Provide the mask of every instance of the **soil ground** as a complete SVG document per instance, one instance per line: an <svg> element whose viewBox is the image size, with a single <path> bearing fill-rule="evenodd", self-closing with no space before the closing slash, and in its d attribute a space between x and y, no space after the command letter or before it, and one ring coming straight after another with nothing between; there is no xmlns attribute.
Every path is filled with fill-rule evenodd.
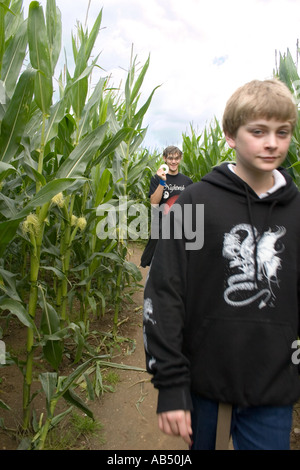
<svg viewBox="0 0 300 470"><path fill-rule="evenodd" d="M95 438L91 443L91 448L106 450L187 450L186 444L179 438L164 435L158 428L156 410L157 393L150 381L150 377L147 372L125 371L117 371L121 379L115 393L105 394L102 401L102 406L93 409L95 416L104 425L105 443L101 446ZM130 325L124 324L126 335L135 339L136 347L134 353L121 358L124 364L145 369L145 356L143 342L142 321L143 289L134 294L135 312ZM139 265L142 250L139 245L133 245L131 255L131 261ZM140 268L144 283L149 269Z"/></svg>
<svg viewBox="0 0 300 470"><path fill-rule="evenodd" d="M156 411L157 393L150 381L150 377L145 371L123 370L117 369L119 380L113 393L106 393L94 401L89 403L96 420L102 423L103 430L92 437L86 437L79 445L79 449L102 450L161 450L178 451L187 450L186 444L179 438L165 435L158 430ZM113 361L133 367L145 369L145 358L143 345L142 322L143 288L133 294L134 303L125 309L120 318L123 322L120 327L119 334L135 341L135 349L131 352L131 347L123 343L113 359ZM22 414L22 375L16 367L10 366L0 369L0 398L11 407L13 411L7 412L0 409L0 417L4 417L6 427L15 428L20 421ZM300 450L300 403L294 407L294 421L291 436L291 450ZM18 443L13 435L0 430L0 450L16 450ZM4 339L17 353L18 343L18 338L22 337L22 329L13 327L10 336ZM139 265L142 247L135 243L131 249L131 261ZM36 411L43 410L44 402L42 398L35 405ZM149 269L140 268L143 276L143 284Z"/></svg>

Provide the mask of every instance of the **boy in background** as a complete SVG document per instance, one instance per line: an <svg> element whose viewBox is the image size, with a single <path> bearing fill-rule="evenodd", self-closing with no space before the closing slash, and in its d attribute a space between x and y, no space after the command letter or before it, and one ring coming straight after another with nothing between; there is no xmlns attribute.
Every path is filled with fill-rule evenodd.
<svg viewBox="0 0 300 470"><path fill-rule="evenodd" d="M169 146L163 150L163 159L168 168L167 174L161 166L155 175L151 177L149 194L152 210L154 215L153 220L153 224L159 225L161 222L161 215L166 215L181 193L187 186L193 183L191 179L185 175L179 172L179 167L182 157L182 152L177 146ZM143 267L150 266L157 242L160 230L157 226L157 231L156 238L150 236L149 240L141 257L141 266ZM162 212L157 211L163 204ZM155 228L152 226L152 233L155 233Z"/></svg>

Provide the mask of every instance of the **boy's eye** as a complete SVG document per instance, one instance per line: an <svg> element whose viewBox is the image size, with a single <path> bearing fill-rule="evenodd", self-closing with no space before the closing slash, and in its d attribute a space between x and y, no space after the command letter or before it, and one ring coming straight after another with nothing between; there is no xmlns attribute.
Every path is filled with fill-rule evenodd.
<svg viewBox="0 0 300 470"><path fill-rule="evenodd" d="M278 130L278 135L282 137L283 137L289 136L289 131L287 130L280 130L279 132Z"/></svg>
<svg viewBox="0 0 300 470"><path fill-rule="evenodd" d="M253 129L252 132L252 134L257 136L262 135L263 131L260 129Z"/></svg>
<svg viewBox="0 0 300 470"><path fill-rule="evenodd" d="M282 129L277 131L277 135L280 137L286 137L290 135L290 131L286 129ZM251 132L254 136L262 136L264 134L264 130L260 129L252 129Z"/></svg>

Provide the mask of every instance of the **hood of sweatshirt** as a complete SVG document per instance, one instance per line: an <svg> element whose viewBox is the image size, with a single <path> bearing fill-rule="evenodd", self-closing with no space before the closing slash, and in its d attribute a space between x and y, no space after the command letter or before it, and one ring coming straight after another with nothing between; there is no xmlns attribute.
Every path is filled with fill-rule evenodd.
<svg viewBox="0 0 300 470"><path fill-rule="evenodd" d="M278 169L284 177L287 184L274 193L269 195L265 198L261 199L259 197L250 186L228 168L228 163L224 163L219 166L214 168L211 172L203 177L202 180L208 183L222 188L231 192L233 192L249 199L249 203L256 202L266 203L272 205L276 200L276 204L288 204L293 198L297 196L298 191L291 177L284 168L280 167Z"/></svg>

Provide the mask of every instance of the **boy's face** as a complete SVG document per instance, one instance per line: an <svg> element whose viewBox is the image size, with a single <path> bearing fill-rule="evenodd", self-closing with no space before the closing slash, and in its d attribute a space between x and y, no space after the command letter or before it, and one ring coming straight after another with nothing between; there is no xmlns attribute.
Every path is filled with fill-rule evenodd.
<svg viewBox="0 0 300 470"><path fill-rule="evenodd" d="M166 163L169 167L169 173L172 174L176 173L178 172L178 168L181 160L181 156L176 153L172 154L167 154L169 155L165 158L164 159Z"/></svg>
<svg viewBox="0 0 300 470"><path fill-rule="evenodd" d="M270 172L280 166L285 159L289 148L292 134L292 128L290 123L286 121L278 121L274 119L267 120L265 119L256 119L244 125L240 126L235 137L231 137L226 134L226 139L230 147L236 149L236 165L245 172Z"/></svg>

